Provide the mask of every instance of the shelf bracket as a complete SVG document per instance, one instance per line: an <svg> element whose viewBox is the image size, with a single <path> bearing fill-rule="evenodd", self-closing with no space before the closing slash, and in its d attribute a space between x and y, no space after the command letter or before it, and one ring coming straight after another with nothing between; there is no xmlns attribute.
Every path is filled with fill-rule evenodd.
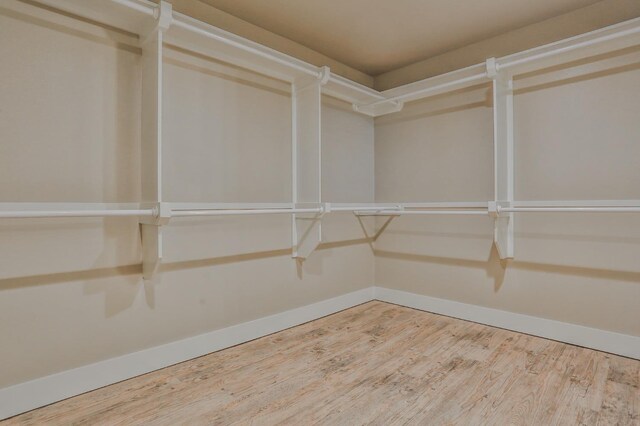
<svg viewBox="0 0 640 426"><path fill-rule="evenodd" d="M487 75L492 79L494 131L494 201L489 204L489 210L494 219L494 243L498 252L500 259L510 259L514 257L514 213L501 213L500 208L511 207L514 199L514 142L513 119L513 81L512 76L505 72L500 70L495 58L487 59Z"/></svg>
<svg viewBox="0 0 640 426"><path fill-rule="evenodd" d="M395 218L399 217L399 214L390 214L385 216L375 215L368 216L365 214L360 214L356 211L353 212L359 223L367 239L371 244L375 243ZM404 211L404 207L401 205L389 209L394 209L398 211Z"/></svg>
<svg viewBox="0 0 640 426"><path fill-rule="evenodd" d="M299 214L294 214L292 221L292 257L299 259L306 259L318 246L322 240L322 215L330 206L322 206L321 201L321 88L329 80L331 70L327 67L323 67L316 78L301 78L292 83L292 193L294 208L318 208L323 207L323 213Z"/></svg>
<svg viewBox="0 0 640 426"><path fill-rule="evenodd" d="M141 220L140 225L142 245L143 280L151 280L157 271L162 258L162 226L166 224L171 217L171 213L168 205L162 202L162 109L163 65L163 42L164 32L169 28L172 18L172 9L171 4L165 1L161 1L155 13L155 21L148 31L141 34L142 46L142 101L141 146L141 192L142 204L153 208L157 213L155 217Z"/></svg>
<svg viewBox="0 0 640 426"><path fill-rule="evenodd" d="M172 4L166 1L161 0L158 6L154 11L154 21L144 30L140 33L140 44L143 46L153 41L153 40L158 33L162 34L167 30L168 30L172 22L173 17L172 8Z"/></svg>
<svg viewBox="0 0 640 426"><path fill-rule="evenodd" d="M140 228L143 252L142 257L143 280L147 281L152 279L157 271L163 256L162 233L162 226L167 224L171 217L171 210L168 203L156 203L153 209L156 213L155 217L145 218L140 221ZM149 206L145 206L147 209Z"/></svg>

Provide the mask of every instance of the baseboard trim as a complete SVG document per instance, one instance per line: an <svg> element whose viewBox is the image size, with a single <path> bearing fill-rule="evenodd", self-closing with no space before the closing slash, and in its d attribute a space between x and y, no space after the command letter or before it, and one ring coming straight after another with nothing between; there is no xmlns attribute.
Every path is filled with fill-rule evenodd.
<svg viewBox="0 0 640 426"><path fill-rule="evenodd" d="M0 390L0 420L108 385L198 357L317 319L360 304L373 300L374 288L371 287L298 308L200 335L69 370L8 387Z"/></svg>
<svg viewBox="0 0 640 426"><path fill-rule="evenodd" d="M640 359L640 337L627 335L583 326L417 294L381 287L371 287L284 312L178 341L91 364L12 386L0 390L0 420L77 395L242 343L326 316L372 300L377 300L533 335L633 358Z"/></svg>
<svg viewBox="0 0 640 426"><path fill-rule="evenodd" d="M515 331L624 356L640 360L640 337L598 329L501 310L474 305L381 287L375 287L374 294L377 300L396 304L412 308Z"/></svg>

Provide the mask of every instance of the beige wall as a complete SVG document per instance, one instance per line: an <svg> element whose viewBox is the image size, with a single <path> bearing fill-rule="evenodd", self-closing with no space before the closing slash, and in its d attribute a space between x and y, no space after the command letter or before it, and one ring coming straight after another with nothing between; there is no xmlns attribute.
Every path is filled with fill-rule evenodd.
<svg viewBox="0 0 640 426"><path fill-rule="evenodd" d="M134 219L3 220L0 228L0 387L254 319L370 286L378 285L640 336L640 218L620 215L517 215L515 260L503 267L491 246L492 223L489 218L406 217L395 219L376 245L375 259L357 220L349 214L327 216L323 229L326 242L300 269L290 257L290 219L283 216L247 218L175 219L165 230L165 258L156 282L145 286L141 279L139 229ZM18 9L0 7L0 58L0 90L0 201L137 202L140 196L140 52L127 35L70 19L20 2ZM290 200L290 99L286 85L181 52L166 50L163 195L167 201L238 202L285 202ZM487 86L406 106L401 113L373 120L354 113L347 106L329 98L323 101L323 201L332 202L403 201L485 201L493 197L491 108ZM607 60L608 72L593 63L517 81L516 114L518 199L640 198L640 128L638 121L640 78L638 49Z"/></svg>
<svg viewBox="0 0 640 426"><path fill-rule="evenodd" d="M515 260L503 265L492 247L492 220L484 217L403 217L395 219L376 243L376 285L634 335L640 335L640 220L637 215L577 214L516 214ZM516 81L515 112L516 200L640 199L640 96L640 53L635 49L597 64L583 64L575 68L534 75ZM474 201L491 199L493 195L493 162L490 93L487 85L474 90L407 105L402 113L376 119L376 201Z"/></svg>
<svg viewBox="0 0 640 426"><path fill-rule="evenodd" d="M363 243L361 225L350 215L335 215L325 222L324 231L327 243L299 268L291 256L291 227L289 216L177 219L165 228L165 259L155 283L145 286L141 279L139 230L135 218L85 219L2 220L0 231L0 388L38 377L272 314L373 285L373 256L369 245ZM19 4L25 14L0 7L0 184L0 201L137 202L140 196L140 52L126 35ZM180 52L169 51L165 63L164 196L167 201L221 202L289 202L291 191L291 112L288 88L282 84ZM373 122L328 99L324 105L324 199L373 201ZM357 158L355 165L343 158Z"/></svg>

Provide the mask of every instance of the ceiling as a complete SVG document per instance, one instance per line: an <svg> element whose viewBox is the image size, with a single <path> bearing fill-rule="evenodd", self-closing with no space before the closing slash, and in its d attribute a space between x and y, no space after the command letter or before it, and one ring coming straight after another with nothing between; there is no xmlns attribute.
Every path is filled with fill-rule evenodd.
<svg viewBox="0 0 640 426"><path fill-rule="evenodd" d="M595 3L600 0L199 0L236 17L308 47L365 73L374 76L451 50Z"/></svg>

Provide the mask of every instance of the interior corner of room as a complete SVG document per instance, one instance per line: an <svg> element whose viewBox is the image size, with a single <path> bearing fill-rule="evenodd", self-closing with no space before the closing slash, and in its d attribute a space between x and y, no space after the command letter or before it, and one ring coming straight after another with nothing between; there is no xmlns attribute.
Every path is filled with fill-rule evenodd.
<svg viewBox="0 0 640 426"><path fill-rule="evenodd" d="M581 8L539 10L533 22L511 10L513 26L491 32L482 26L466 34L473 43L451 36L446 49L422 56L407 47L411 62L351 58L347 44L331 52L314 49L314 33L288 39L300 29L276 20L253 24L249 8L242 18L231 13L227 0L4 0L0 10L0 246L0 419L275 333L375 300L640 360L640 3L632 0L581 1Z"/></svg>

